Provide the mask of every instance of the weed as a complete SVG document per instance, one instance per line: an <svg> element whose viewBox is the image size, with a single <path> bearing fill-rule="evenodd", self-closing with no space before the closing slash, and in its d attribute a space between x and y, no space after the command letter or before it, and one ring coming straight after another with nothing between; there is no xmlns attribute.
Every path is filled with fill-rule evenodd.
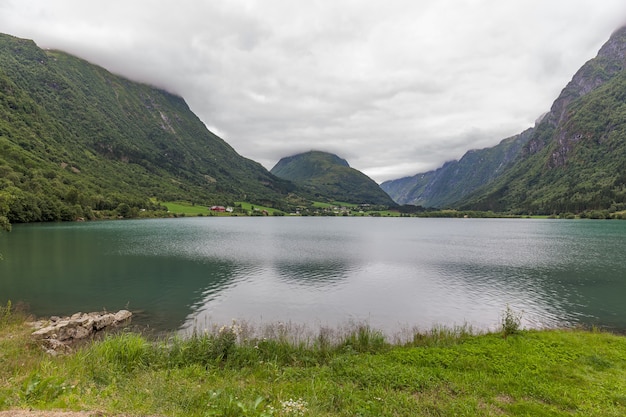
<svg viewBox="0 0 626 417"><path fill-rule="evenodd" d="M370 326L361 324L346 337L342 345L347 349L362 353L365 352L371 352L369 353L379 352L385 349L387 345L385 338L382 332L372 329Z"/></svg>
<svg viewBox="0 0 626 417"><path fill-rule="evenodd" d="M229 417L273 417L275 409L271 406L264 406L265 399L261 396L256 397L254 401L247 401L241 400L236 396L230 395L224 400L221 390L211 393L211 400L208 404L209 408L205 414L206 417L212 416Z"/></svg>
<svg viewBox="0 0 626 417"><path fill-rule="evenodd" d="M477 334L469 325L466 324L461 326L448 327L444 326L434 326L431 330L426 332L414 331L412 339L407 345L417 347L436 347L451 346L463 341Z"/></svg>
<svg viewBox="0 0 626 417"><path fill-rule="evenodd" d="M7 303L6 307L0 305L0 327L7 325L11 317L11 311L12 305L10 299Z"/></svg>
<svg viewBox="0 0 626 417"><path fill-rule="evenodd" d="M19 325L25 321L28 317L28 306L24 304L20 303L14 304L9 299L5 305L0 305L0 330L8 326L15 325Z"/></svg>
<svg viewBox="0 0 626 417"><path fill-rule="evenodd" d="M167 366L178 367L182 367L197 364L206 367L214 362L210 354L213 348L212 338L206 335L194 334L187 339L174 338L169 343L161 344L159 350L162 359Z"/></svg>
<svg viewBox="0 0 626 417"><path fill-rule="evenodd" d="M521 330L522 312L515 312L508 304L506 308L502 314L501 323L501 327L502 333L504 338L517 333Z"/></svg>
<svg viewBox="0 0 626 417"><path fill-rule="evenodd" d="M62 378L55 376L41 377L38 373L34 373L22 384L22 396L26 404L34 404L50 402L54 400L66 391L67 387L64 380Z"/></svg>
<svg viewBox="0 0 626 417"><path fill-rule="evenodd" d="M119 374L130 373L136 370L148 368L153 358L153 349L152 344L138 334L128 333L122 333L120 334L107 337L102 341L94 343L92 347L87 350L87 359L93 374L98 376L105 381L115 377Z"/></svg>
<svg viewBox="0 0 626 417"><path fill-rule="evenodd" d="M221 326L215 339L212 353L215 358L221 361L227 359L228 355L233 351L237 343L238 337L241 332L241 326L239 325L233 319L233 323L229 326Z"/></svg>

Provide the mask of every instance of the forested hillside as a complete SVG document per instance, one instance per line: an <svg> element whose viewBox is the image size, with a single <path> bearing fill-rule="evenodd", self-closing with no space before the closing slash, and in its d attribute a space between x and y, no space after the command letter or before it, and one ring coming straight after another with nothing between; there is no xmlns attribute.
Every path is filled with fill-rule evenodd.
<svg viewBox="0 0 626 417"><path fill-rule="evenodd" d="M234 201L248 201L271 206L282 206L287 192L295 189L293 185L272 175L259 164L240 156L224 141L206 129L205 125L192 113L182 98L162 90L130 81L63 52L42 50L31 41L0 34L0 215L12 222L71 220L81 217L90 218L98 211L119 211L123 215L156 208L152 201L181 199L206 204L230 204Z"/></svg>
<svg viewBox="0 0 626 417"><path fill-rule="evenodd" d="M384 183L382 187L398 202L476 210L489 210L522 214L560 214L579 213L601 217L626 209L626 72L626 26L616 31L601 49L596 57L582 66L552 105L551 110L531 129L492 148L468 152L461 160L448 163L438 170Z"/></svg>
<svg viewBox="0 0 626 417"><path fill-rule="evenodd" d="M385 191L399 204L409 204L427 207L434 207L445 208L453 206L461 199L482 186L489 183L504 173L516 159L524 146L532 135L533 129L529 129L520 134L503 140L496 146L489 148L468 151L460 160L446 162L442 167L432 171L382 183L381 188Z"/></svg>
<svg viewBox="0 0 626 417"><path fill-rule="evenodd" d="M521 213L558 214L571 213L584 213L602 217L614 212L626 210L626 26L614 33L595 58L586 63L574 76L555 101L550 111L537 127L529 141L524 147L519 161L504 175L473 195L461 202L461 206L498 211L506 210Z"/></svg>
<svg viewBox="0 0 626 417"><path fill-rule="evenodd" d="M395 205L392 199L380 188L378 184L361 172L353 168L343 159L334 154L318 151L311 151L300 154L283 158L271 169L271 173L279 177L293 182L311 193L315 199L320 199L358 204Z"/></svg>

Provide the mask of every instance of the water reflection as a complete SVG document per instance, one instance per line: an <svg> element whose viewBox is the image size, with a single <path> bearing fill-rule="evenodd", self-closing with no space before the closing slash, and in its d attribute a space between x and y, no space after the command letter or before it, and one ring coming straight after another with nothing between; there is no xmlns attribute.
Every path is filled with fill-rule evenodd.
<svg viewBox="0 0 626 417"><path fill-rule="evenodd" d="M99 223L94 227L29 225L17 227L11 235L11 245L1 249L6 259L1 264L0 297L28 304L34 313L40 316L71 314L78 311L130 309L137 313L134 322L140 325L147 324L158 329L172 329L181 325L192 309L194 304L208 293L225 287L238 275L239 265L227 260L192 261L153 250L139 230L137 234L130 233L111 224Z"/></svg>
<svg viewBox="0 0 626 417"><path fill-rule="evenodd" d="M415 325L427 329L437 324L450 325L467 323L479 328L494 328L507 304L523 312L526 325L537 327L583 323L626 329L626 312L622 297L626 289L626 268L620 252L626 242L626 222L441 219L304 218L191 218L183 219L16 226L11 234L0 234L0 251L6 259L0 263L0 302L26 300L36 315L67 314L77 311L130 308L153 327L168 330L228 322L233 318L252 320L256 322L287 321L339 325L351 320L366 321L378 328L391 329Z"/></svg>
<svg viewBox="0 0 626 417"><path fill-rule="evenodd" d="M506 304L516 311L523 312L523 325L530 327L545 327L566 326L576 321L576 317L568 313L567 290L537 270L521 267L512 268L504 266L484 265L473 263L448 262L440 265L439 272L442 284L448 288L454 288L458 298L462 296L467 300L464 304L467 308L475 310L487 310L493 313L502 312Z"/></svg>
<svg viewBox="0 0 626 417"><path fill-rule="evenodd" d="M317 261L305 261L301 262L288 260L280 261L274 263L274 268L279 278L289 284L309 287L313 289L323 289L326 291L331 290L343 280L347 279L350 273L353 269L350 263L337 259L329 259L325 261L321 260Z"/></svg>

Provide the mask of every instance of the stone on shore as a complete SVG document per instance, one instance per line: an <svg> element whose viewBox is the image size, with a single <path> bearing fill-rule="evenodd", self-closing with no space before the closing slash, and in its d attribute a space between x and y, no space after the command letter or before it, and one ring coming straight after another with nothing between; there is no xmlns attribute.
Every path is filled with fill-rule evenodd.
<svg viewBox="0 0 626 417"><path fill-rule="evenodd" d="M37 329L32 333L32 337L43 342L49 353L55 354L71 350L69 345L74 341L87 338L93 335L97 332L110 327L117 327L128 323L132 317L132 313L127 310L121 310L115 313L103 312L81 313L76 313L68 317L64 317L52 316L49 320L32 323L33 327Z"/></svg>

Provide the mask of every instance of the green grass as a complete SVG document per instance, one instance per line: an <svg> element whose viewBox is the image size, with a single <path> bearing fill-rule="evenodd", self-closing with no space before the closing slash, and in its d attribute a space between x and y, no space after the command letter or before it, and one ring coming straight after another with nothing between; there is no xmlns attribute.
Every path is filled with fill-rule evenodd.
<svg viewBox="0 0 626 417"><path fill-rule="evenodd" d="M245 323L213 328L184 340L176 337L153 341L133 333L121 333L87 345L70 355L53 357L46 354L28 338L29 330L19 318L0 322L0 410L17 408L91 410L107 415L212 416L533 416L626 416L626 337L601 332L560 330L540 331L520 330L503 337L502 333L474 334L466 327L452 329L436 328L426 333L417 333L401 343L391 343L379 332L365 325L354 325L342 330L322 329L314 333L304 333L295 325L276 324L257 329Z"/></svg>
<svg viewBox="0 0 626 417"><path fill-rule="evenodd" d="M328 208L335 207L336 205L332 203L328 203L315 201L311 205L315 208Z"/></svg>
<svg viewBox="0 0 626 417"><path fill-rule="evenodd" d="M285 213L280 210L274 208L268 207L263 206L246 202L236 202L235 205L239 207L243 210L249 214L253 214L255 212L261 212L265 210L269 215L281 215Z"/></svg>
<svg viewBox="0 0 626 417"><path fill-rule="evenodd" d="M167 209L170 213L179 214L183 214L187 216L210 215L211 213L208 207L205 206L195 205L186 202L182 202L165 202L161 204L167 207Z"/></svg>
<svg viewBox="0 0 626 417"><path fill-rule="evenodd" d="M350 203L335 201L330 203L314 201L312 205L316 208L326 208L339 207L343 207L354 208L360 206L357 204Z"/></svg>
<svg viewBox="0 0 626 417"><path fill-rule="evenodd" d="M386 217L399 217L400 213L397 211L386 210L383 210L379 211L369 211L364 214L371 216Z"/></svg>
<svg viewBox="0 0 626 417"><path fill-rule="evenodd" d="M187 202L178 201L176 202L165 202L161 204L167 207L168 211L173 214L189 216L230 216L232 213L218 212L212 212L209 207L191 204ZM235 202L236 209L234 214L242 214L241 210L245 213L251 215L257 213L262 213L263 209L270 215L276 215L285 214L280 210L245 202Z"/></svg>

